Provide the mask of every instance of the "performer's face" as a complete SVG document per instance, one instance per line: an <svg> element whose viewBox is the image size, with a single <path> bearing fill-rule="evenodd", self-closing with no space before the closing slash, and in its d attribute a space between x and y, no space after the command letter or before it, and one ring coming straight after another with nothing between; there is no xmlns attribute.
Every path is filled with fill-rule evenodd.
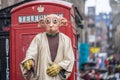
<svg viewBox="0 0 120 80"><path fill-rule="evenodd" d="M59 32L60 20L58 16L54 15L50 15L46 17L45 20L45 27L47 32L51 34L55 34L55 33Z"/></svg>

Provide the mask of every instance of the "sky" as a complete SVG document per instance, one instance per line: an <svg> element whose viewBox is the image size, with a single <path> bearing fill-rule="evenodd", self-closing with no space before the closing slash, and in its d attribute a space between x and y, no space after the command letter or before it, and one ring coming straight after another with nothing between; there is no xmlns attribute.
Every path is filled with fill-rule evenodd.
<svg viewBox="0 0 120 80"><path fill-rule="evenodd" d="M85 7L85 14L87 14L87 7L94 7L92 6L96 7L96 15L97 15L101 12L106 13L110 13L111 12L111 8L109 2L109 0L86 0Z"/></svg>

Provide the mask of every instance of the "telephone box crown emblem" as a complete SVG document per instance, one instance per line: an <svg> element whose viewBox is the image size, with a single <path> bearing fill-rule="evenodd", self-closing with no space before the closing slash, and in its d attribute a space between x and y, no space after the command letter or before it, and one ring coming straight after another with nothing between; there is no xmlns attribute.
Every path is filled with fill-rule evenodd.
<svg viewBox="0 0 120 80"><path fill-rule="evenodd" d="M37 9L39 13L40 12L44 12L44 7L40 5Z"/></svg>

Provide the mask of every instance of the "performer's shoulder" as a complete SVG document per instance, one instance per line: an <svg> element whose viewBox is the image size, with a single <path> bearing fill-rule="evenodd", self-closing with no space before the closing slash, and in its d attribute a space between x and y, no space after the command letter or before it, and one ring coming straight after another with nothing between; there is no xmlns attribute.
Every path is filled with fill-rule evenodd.
<svg viewBox="0 0 120 80"><path fill-rule="evenodd" d="M45 32L41 32L39 33L34 37L40 37L45 34Z"/></svg>
<svg viewBox="0 0 120 80"><path fill-rule="evenodd" d="M60 32L60 34L63 38L67 39L71 39L65 34Z"/></svg>

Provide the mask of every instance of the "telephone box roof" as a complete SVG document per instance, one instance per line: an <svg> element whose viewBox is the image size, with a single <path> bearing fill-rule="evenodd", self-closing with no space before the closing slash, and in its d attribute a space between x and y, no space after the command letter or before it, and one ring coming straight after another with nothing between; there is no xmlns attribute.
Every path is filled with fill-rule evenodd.
<svg viewBox="0 0 120 80"><path fill-rule="evenodd" d="M12 14L15 10L16 11L21 8L23 8L29 5L40 4L40 3L45 4L53 4L57 5L55 4L63 6L67 8L72 8L73 4L69 2L58 0L38 0L36 1L31 1L27 3L21 5L12 9L11 12Z"/></svg>

